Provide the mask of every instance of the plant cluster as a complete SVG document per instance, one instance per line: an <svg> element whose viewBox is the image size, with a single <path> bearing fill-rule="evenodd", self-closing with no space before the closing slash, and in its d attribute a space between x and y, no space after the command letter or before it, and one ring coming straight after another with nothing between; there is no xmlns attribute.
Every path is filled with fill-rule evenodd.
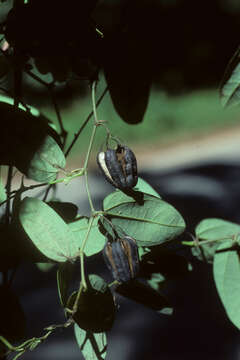
<svg viewBox="0 0 240 360"><path fill-rule="evenodd" d="M1 234L0 268L2 275L0 305L7 315L1 314L0 340L2 357L13 354L15 360L29 350L33 350L59 328L74 327L76 340L85 359L105 359L107 352L107 333L112 328L117 307L117 293L131 298L157 311L171 314L173 309L161 290L170 278L188 274L190 270L189 260L178 254L179 247L191 246L192 254L201 260L213 263L214 278L219 295L230 319L236 326L240 328L239 301L239 239L240 225L219 219L204 219L196 228L192 241L183 241L178 237L185 232L185 222L180 213L160 196L151 186L138 176L136 158L132 150L112 133L106 121L98 120L97 108L106 92L110 92L116 110L127 123L135 123L142 120L146 104L141 105L131 120L132 112L127 109L135 106L135 98L133 103L119 92L113 64L103 66L108 86L96 102L96 89L101 64L95 56L106 36L91 17L98 1L82 2L81 20L71 18L62 32L51 31L52 20L55 16L55 0L52 5L30 0L26 1L15 1L2 27L3 36L1 42L2 55L1 63L7 65L2 68L1 75L5 76L10 68L14 75L14 86L11 90L1 89L12 95L0 103L2 141L0 145L0 164L8 168L6 184L0 183ZM41 269L55 266L59 298L66 320L63 324L50 324L44 329L42 337L24 338L25 318L17 297L12 290L15 272L24 261L33 261ZM55 97L56 81L65 80L70 72L82 73L89 81L92 99L92 111L73 137L70 147L66 148L66 138L73 135L66 132ZM23 74L27 74L45 86L49 92L59 121L59 130L54 129L49 121L37 111L23 101ZM96 161L102 173L115 190L103 199L102 209L96 209L88 180L89 162L100 127L104 130L104 148L98 153ZM58 183L70 184L77 177L84 177L91 215L79 214L77 206L72 203L64 203L54 198L54 190ZM220 90L225 103L238 102L239 82L239 51L229 66ZM80 169L67 171L66 160L73 146L82 134L87 123L92 129L84 163ZM89 273L87 259L98 254L103 257L113 280L109 283L97 273ZM67 16L59 3L57 31ZM18 188L13 190L13 178L16 169L22 176ZM79 286L72 291L73 272L77 270L79 274ZM42 80L41 74L52 73L53 80L50 84ZM37 188L42 190L38 197L28 197L28 191ZM145 100L148 95L148 86L144 84L140 90ZM36 184L25 186L25 177L34 180ZM44 29L39 22L39 13L45 16ZM66 58L51 56L61 54L62 48ZM81 29L76 31L76 20ZM60 58L63 63L55 63Z"/></svg>

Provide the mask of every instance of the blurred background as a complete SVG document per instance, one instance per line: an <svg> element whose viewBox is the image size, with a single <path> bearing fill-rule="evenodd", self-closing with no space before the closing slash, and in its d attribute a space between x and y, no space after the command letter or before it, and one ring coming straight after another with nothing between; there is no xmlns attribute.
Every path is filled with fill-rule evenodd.
<svg viewBox="0 0 240 360"><path fill-rule="evenodd" d="M140 175L146 180L168 201L180 211L186 221L188 231L193 232L197 222L206 217L219 217L227 220L239 222L240 130L240 107L222 108L219 97L219 88L226 66L240 43L240 2L236 0L161 0L121 1L99 0L97 10L94 15L104 33L109 33L118 26L123 9L126 26L132 37L130 44L137 48L137 57L128 58L136 65L137 73L133 78L130 70L121 66L128 53L116 52L120 45L111 39L103 54L98 54L102 64L108 57L115 65L115 72L119 73L120 87L128 89L130 97L136 95L136 102L142 102L138 92L139 84L149 79L149 95L143 120L140 124L130 125L122 120L116 112L109 94L105 96L98 109L99 119L106 121L112 133L133 149L137 157ZM240 359L239 332L229 321L218 298L212 276L211 266L203 264L196 259L192 262L193 270L187 278L174 280L169 284L168 294L175 309L173 317L160 314L119 296L120 309L113 330L109 336L109 360L151 359L171 360L206 359L231 360ZM33 266L25 266L16 275L15 288L28 315L28 335L40 335L43 327L63 320L61 308L56 302L55 270L43 273ZM58 75L35 69L37 75L49 82L57 78L56 98L66 130L69 131L68 145L92 109L88 80L79 80L76 74L63 81ZM25 355L24 359L82 359L71 331L67 330L54 336L33 352ZM24 100L37 108L58 126L57 117L47 90L43 85L26 75L24 79ZM91 162L91 186L96 203L100 206L102 200L113 188L99 177L95 157L104 142L105 132L100 128ZM80 190L79 182L72 182L69 187L60 186L57 195L60 199L76 203L81 213L88 212L87 198ZM70 153L67 168L73 169L81 166L89 139L91 128L89 124ZM98 97L106 86L103 65L97 90ZM11 0L0 4L1 19L7 14ZM2 77L1 86L11 88L13 78L9 75ZM100 265L93 262L92 267Z"/></svg>

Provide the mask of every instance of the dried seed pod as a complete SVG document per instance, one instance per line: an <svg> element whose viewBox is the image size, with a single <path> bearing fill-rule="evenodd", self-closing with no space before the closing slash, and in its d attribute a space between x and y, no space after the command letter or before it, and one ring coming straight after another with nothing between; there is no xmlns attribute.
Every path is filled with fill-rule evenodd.
<svg viewBox="0 0 240 360"><path fill-rule="evenodd" d="M132 279L135 278L139 270L139 265L138 248L134 239L128 236L123 237L125 238L118 239L111 243L107 242L103 250L103 255L107 266L112 273L115 280L121 283L123 282L127 282Z"/></svg>
<svg viewBox="0 0 240 360"><path fill-rule="evenodd" d="M114 186L122 190L127 190L133 188L137 183L138 178L137 173L137 164L135 156L131 149L124 145L118 145L117 149L109 149L105 152L98 153L97 160L99 166L108 181Z"/></svg>

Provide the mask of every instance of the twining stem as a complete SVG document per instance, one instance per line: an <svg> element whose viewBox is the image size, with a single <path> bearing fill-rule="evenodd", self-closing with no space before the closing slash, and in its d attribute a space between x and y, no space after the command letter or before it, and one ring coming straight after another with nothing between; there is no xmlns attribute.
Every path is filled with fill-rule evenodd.
<svg viewBox="0 0 240 360"><path fill-rule="evenodd" d="M77 133L76 133L72 142L69 146L67 150L66 149L65 157L67 157L72 149L73 147L80 135L83 130L93 115L94 113L92 110L84 122L81 126ZM97 108L103 99L108 90L108 87L106 87L96 103L95 108Z"/></svg>

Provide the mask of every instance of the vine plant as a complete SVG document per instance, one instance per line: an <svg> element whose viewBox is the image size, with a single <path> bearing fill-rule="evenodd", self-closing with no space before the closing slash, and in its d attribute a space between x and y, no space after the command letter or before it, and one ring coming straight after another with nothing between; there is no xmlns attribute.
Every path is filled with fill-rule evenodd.
<svg viewBox="0 0 240 360"><path fill-rule="evenodd" d="M0 330L1 352L2 359L12 353L14 360L44 342L55 330L73 326L76 340L85 359L105 359L107 352L107 333L111 330L117 308L117 292L157 311L172 314L171 305L160 290L161 285L168 280L167 269L159 271L159 264L166 259L176 263L185 274L189 271L188 260L178 255L178 247L191 247L193 255L204 261L213 263L214 278L219 295L230 319L236 326L240 328L239 241L240 225L219 219L205 219L198 224L191 241L180 241L179 237L185 230L185 221L177 210L163 199L151 186L138 176L136 159L132 150L112 133L106 122L98 119L97 108L105 94L109 91L116 109L126 122L133 123L141 121L144 111L132 121L126 115L126 106L121 112L121 101L125 102L124 98L116 96L116 77L104 62L99 64L93 54L89 55L86 76L89 80L92 103L92 111L74 136L70 145L66 149L66 140L69 135L66 131L55 96L56 78L50 83L44 81L35 70L42 71L43 64L50 66L45 70L57 77L52 58L49 63L40 56L42 51L50 51L45 38L35 25L34 18L42 8L33 1L15 1L2 27L1 64L5 64L6 72L13 69L14 81L12 89L2 89L8 96L0 104L2 139L0 147L0 162L8 168L6 184L0 183L0 206L2 210L0 268L2 275L0 294L8 315L2 321ZM23 262L30 260L37 264L42 263L55 265L59 299L67 320L61 324L51 324L43 330L43 336L24 339L24 315L12 287L17 269ZM102 173L115 189L103 201L103 209L96 209L88 180L89 160L92 155L99 127L104 127L106 133L104 140L105 148L97 154L97 162ZM60 128L57 132L42 115L23 101L23 75L28 76L45 86L51 97ZM77 177L84 177L91 215L78 214L76 204L55 202L50 189L61 183L69 183ZM82 6L84 22L80 40L97 48L105 36L93 20L91 14L96 5L96 0ZM230 63L223 81L221 93L225 103L239 99L239 51ZM65 160L88 124L92 130L82 168L68 172ZM98 274L89 273L86 259L97 254L102 255L112 276L110 284ZM63 43L52 44L56 53L63 45L70 53L68 60L73 72L75 61L71 62L80 41L75 36L70 45L64 36ZM102 65L104 70L108 86L96 101L96 94L99 70ZM14 168L23 175L17 191L12 189ZM79 286L71 292L73 273L77 268L79 272ZM29 189L44 188L43 193L37 197L28 196ZM24 177L34 180L37 184L25 186ZM26 28L32 25L34 36L29 35ZM24 27L19 31L19 16ZM60 7L60 21L65 14ZM167 247L174 242L177 247ZM143 92L147 91L145 84ZM176 274L179 268L175 266Z"/></svg>

